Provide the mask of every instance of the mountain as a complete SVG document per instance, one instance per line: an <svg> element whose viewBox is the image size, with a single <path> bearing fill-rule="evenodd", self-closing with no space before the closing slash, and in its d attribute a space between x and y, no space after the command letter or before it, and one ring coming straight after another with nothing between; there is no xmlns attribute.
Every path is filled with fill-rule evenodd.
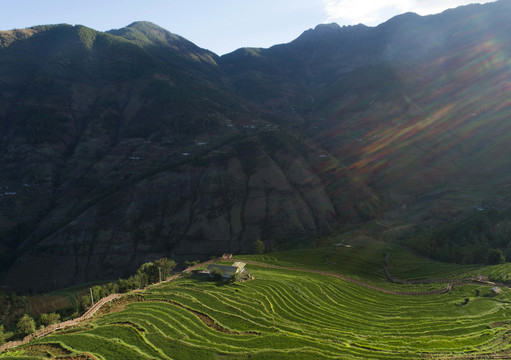
<svg viewBox="0 0 511 360"><path fill-rule="evenodd" d="M438 15L422 17L411 13L400 15L374 28L361 25L342 27L335 24L320 25L307 31L290 43L266 49L242 49L221 58L220 62L234 79L238 91L267 109L289 118L292 125L302 131L317 144L325 148L355 172L363 174L380 196L386 194L395 204L410 209L402 216L412 216L419 221L432 212L436 215L448 209L469 209L484 200L506 201L510 163L504 155L508 150L507 114L510 46L508 41L506 20L510 13L509 2L498 1L490 4L464 6Z"/></svg>
<svg viewBox="0 0 511 360"><path fill-rule="evenodd" d="M409 12L376 27L324 24L306 31L294 41L267 49L245 48L220 57L153 24L139 21L122 29L100 32L82 26L52 25L0 33L0 255L1 290L41 291L99 279L114 279L134 271L141 263L164 256L179 260L204 258L224 252L253 252L255 240L260 237L269 249L327 234L344 226L360 225L376 219L395 226L442 223L488 200L496 206L508 206L511 163L506 155L509 149L508 110L511 47L507 39L511 6L506 0L482 5L470 5L425 18Z"/></svg>
<svg viewBox="0 0 511 360"><path fill-rule="evenodd" d="M364 212L353 212L353 207L370 209L379 207L378 197L337 160L305 138L282 126L278 116L239 96L218 64L217 56L150 23L135 23L124 29L103 33L80 26L59 25L35 27L25 31L30 37L13 32L2 33L4 47L0 50L2 103L0 113L1 134L0 182L2 189L0 230L4 289L40 291L100 279L114 279L128 274L143 262L162 256L184 259L204 258L223 251L236 252L252 251L254 240L262 236L270 248L279 241L330 232L340 222L359 221ZM339 196L346 188L358 188L354 192Z"/></svg>

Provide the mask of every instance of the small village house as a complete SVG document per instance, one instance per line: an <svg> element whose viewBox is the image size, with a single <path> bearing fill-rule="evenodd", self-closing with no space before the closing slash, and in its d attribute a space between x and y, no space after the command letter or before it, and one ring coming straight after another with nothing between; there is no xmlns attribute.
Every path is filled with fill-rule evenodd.
<svg viewBox="0 0 511 360"><path fill-rule="evenodd" d="M245 267L246 263L240 262L236 262L231 265L227 265L211 264L208 267L205 272L211 276L215 273L221 274L223 279L228 279L241 273L245 271L244 267Z"/></svg>
<svg viewBox="0 0 511 360"><path fill-rule="evenodd" d="M502 289L499 287L494 287L490 289L490 294L494 296L499 294L502 293Z"/></svg>

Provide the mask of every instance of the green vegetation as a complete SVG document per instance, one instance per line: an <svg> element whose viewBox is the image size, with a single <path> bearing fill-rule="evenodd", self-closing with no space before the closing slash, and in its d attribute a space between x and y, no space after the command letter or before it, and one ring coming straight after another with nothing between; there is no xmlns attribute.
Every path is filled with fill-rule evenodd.
<svg viewBox="0 0 511 360"><path fill-rule="evenodd" d="M500 211L491 207L486 208L482 206L460 219L435 230L421 232L411 239L406 239L406 244L425 255L441 261L468 264L486 263L495 265L511 260L511 210Z"/></svg>
<svg viewBox="0 0 511 360"><path fill-rule="evenodd" d="M92 287L92 294L95 301L105 297L111 294L120 292L123 293L133 290L143 288L150 284L160 282L160 275L162 280L164 280L170 276L177 263L164 257L153 262L149 262L142 264L134 275L125 279L121 279L117 282L112 283L108 283L102 286L98 285ZM91 306L91 299L89 294L83 296L79 299L80 309L83 311L87 309Z"/></svg>
<svg viewBox="0 0 511 360"><path fill-rule="evenodd" d="M0 337L0 344L7 341L20 339L36 331L36 329L43 328L58 323L62 320L68 320L77 317L92 306L89 286L81 286L60 291L50 294L31 297L19 296L14 293L8 295L0 292L0 310L6 309L5 313L1 312ZM150 284L156 283L160 281L168 278L176 265L175 261L164 258L152 262L148 262L141 265L136 274L126 279L121 279L117 282L112 282L101 285L94 285L90 287L95 302L111 294L143 288ZM39 298L35 303L39 305L54 301L56 297L66 299L64 307L60 306L56 312L41 313L34 303L34 298Z"/></svg>
<svg viewBox="0 0 511 360"><path fill-rule="evenodd" d="M62 130L67 118L43 106L27 106L20 110L19 114L17 116L16 125L16 129L19 134L23 134L31 143L38 144L47 141L55 141L54 134Z"/></svg>
<svg viewBox="0 0 511 360"><path fill-rule="evenodd" d="M34 319L27 314L24 314L20 319L17 324L16 327L17 333L22 336L26 336L36 331L36 325Z"/></svg>
<svg viewBox="0 0 511 360"><path fill-rule="evenodd" d="M482 283L456 286L451 292L442 295L400 296L380 291L363 284L372 284L384 289L424 291L431 285L419 284L396 285L388 282L383 275L383 251L387 254L391 269L409 280L422 276L430 278L442 273L461 278L477 273L494 271L495 267L470 267L452 264L442 264L416 256L400 246L362 239L344 247L310 250L299 250L270 254L242 256L255 280L238 283L211 282L189 277L182 277L175 281L146 289L137 298L118 311L105 314L88 325L43 337L22 348L25 356L40 359L36 352L38 347L58 345L76 354L86 352L105 359L145 358L150 359L319 359L393 359L494 356L507 356L509 349L505 334L509 331L511 311L511 292L506 288L501 294L490 296L490 286ZM321 270L360 279L360 284L312 271ZM6 353L6 358L17 358Z"/></svg>
<svg viewBox="0 0 511 360"><path fill-rule="evenodd" d="M98 33L97 31L90 28L88 28L84 26L79 25L76 27L79 36L84 45L89 48L92 48L93 45L95 40Z"/></svg>
<svg viewBox="0 0 511 360"><path fill-rule="evenodd" d="M265 245L261 238L256 238L258 239L254 242L255 252L257 254L263 254L265 249Z"/></svg>
<svg viewBox="0 0 511 360"><path fill-rule="evenodd" d="M200 263L200 260L189 261L185 260L184 263L184 264L186 268L194 266Z"/></svg>
<svg viewBox="0 0 511 360"><path fill-rule="evenodd" d="M45 327L60 322L60 315L55 313L44 313L43 315L42 313L39 319L39 323Z"/></svg>
<svg viewBox="0 0 511 360"><path fill-rule="evenodd" d="M2 345L5 341L6 336L5 331L3 325L0 325L0 345Z"/></svg>

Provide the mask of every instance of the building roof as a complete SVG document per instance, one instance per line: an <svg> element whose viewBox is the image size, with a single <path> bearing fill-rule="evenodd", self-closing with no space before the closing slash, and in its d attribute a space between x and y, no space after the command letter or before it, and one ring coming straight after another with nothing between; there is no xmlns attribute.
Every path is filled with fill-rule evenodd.
<svg viewBox="0 0 511 360"><path fill-rule="evenodd" d="M207 271L210 273L213 271L217 271L221 272L223 277L230 277L242 271L243 271L244 267L247 263L239 262L235 262L235 263L231 265L227 265L213 264L208 265Z"/></svg>
<svg viewBox="0 0 511 360"><path fill-rule="evenodd" d="M232 264L232 266L238 268L236 269L241 270L245 267L246 263L242 262L236 262Z"/></svg>
<svg viewBox="0 0 511 360"><path fill-rule="evenodd" d="M498 294L502 292L502 289L499 287L494 287L489 290L491 291Z"/></svg>

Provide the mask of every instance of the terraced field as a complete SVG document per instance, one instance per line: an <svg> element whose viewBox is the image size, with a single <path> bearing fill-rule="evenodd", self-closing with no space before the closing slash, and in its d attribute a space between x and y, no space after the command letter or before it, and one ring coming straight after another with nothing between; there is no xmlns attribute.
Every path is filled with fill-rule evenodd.
<svg viewBox="0 0 511 360"><path fill-rule="evenodd" d="M446 284L388 284L383 271L382 249L390 250L389 260L411 259L412 254L377 243L370 246L362 245L351 248L298 251L262 256L244 256L248 260L303 269L295 270L253 265L246 265L256 280L233 284L224 284L183 277L169 283L151 288L137 295L137 299L102 315L82 326L39 339L24 348L17 348L15 353L0 356L7 359L41 359L55 353L66 353L60 358L105 359L383 359L465 359L510 358L511 314L511 291L507 288L495 297L488 296L490 284L456 286L452 291L442 295L400 296L387 293L333 276L323 275L306 269L335 271L383 288L395 289L401 286L418 291L442 287ZM436 276L438 271L429 260L415 257L415 262L405 260L399 271L401 276L406 275L404 268L408 267L412 278L416 278L422 268L426 275ZM491 270L436 264L451 276L461 277L465 274ZM392 263L393 268L399 267L399 263Z"/></svg>

